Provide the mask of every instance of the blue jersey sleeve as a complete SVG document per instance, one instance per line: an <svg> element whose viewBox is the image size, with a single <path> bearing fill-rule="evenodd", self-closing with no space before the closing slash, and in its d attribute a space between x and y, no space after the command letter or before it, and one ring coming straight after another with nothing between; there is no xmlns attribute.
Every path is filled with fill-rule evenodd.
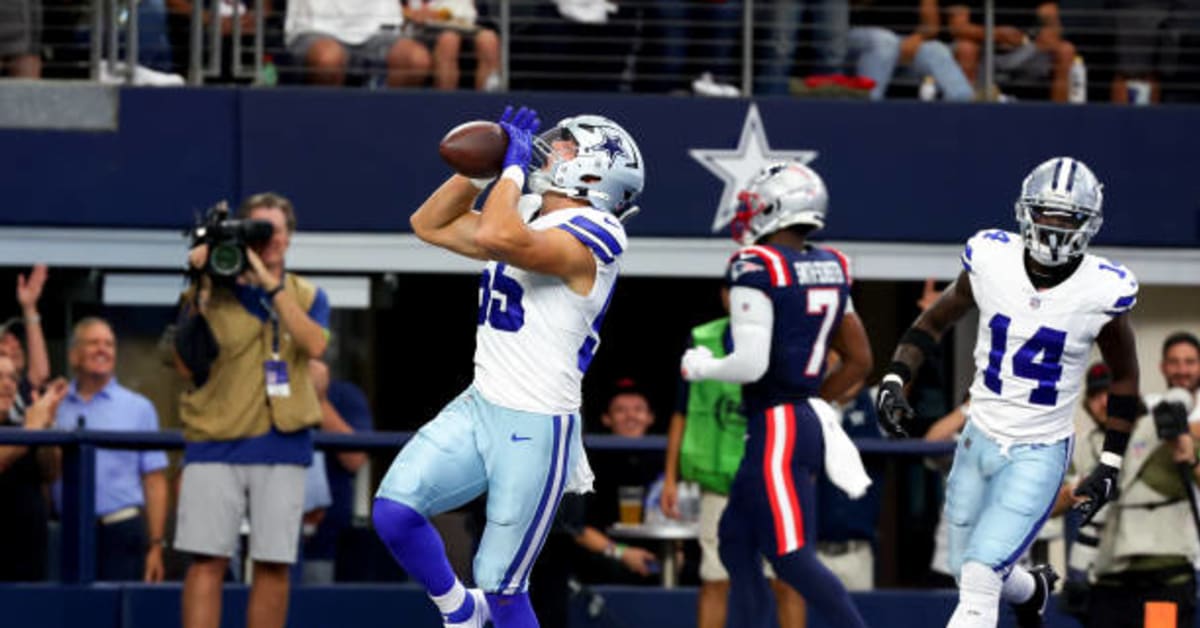
<svg viewBox="0 0 1200 628"><path fill-rule="evenodd" d="M1099 258L1096 263L1098 264L1099 275L1102 279L1102 289L1108 302L1105 312L1114 317L1131 311L1137 303L1139 285L1136 277L1130 269L1118 263L1107 259Z"/></svg>
<svg viewBox="0 0 1200 628"><path fill-rule="evenodd" d="M619 258L625 247L625 238L623 230L619 222L609 216L598 216L593 213L576 215L561 223L557 227L569 233L592 251L596 258L605 264L611 264Z"/></svg>
<svg viewBox="0 0 1200 628"><path fill-rule="evenodd" d="M308 315L324 329L328 330L330 323L331 306L327 294L323 289L318 287L313 301L308 311Z"/></svg>

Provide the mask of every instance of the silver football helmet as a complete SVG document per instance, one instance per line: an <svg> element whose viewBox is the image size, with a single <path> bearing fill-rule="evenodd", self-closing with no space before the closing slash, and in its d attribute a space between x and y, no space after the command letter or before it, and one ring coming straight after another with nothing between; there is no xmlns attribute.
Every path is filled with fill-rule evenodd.
<svg viewBox="0 0 1200 628"><path fill-rule="evenodd" d="M1062 265L1083 254L1091 239L1100 229L1102 222L1103 187L1091 170L1081 161L1068 157L1054 157L1040 164L1026 177L1015 205L1016 214L1025 248L1034 260L1046 266Z"/></svg>
<svg viewBox="0 0 1200 628"><path fill-rule="evenodd" d="M755 176L748 189L738 194L739 209L732 224L733 238L748 246L766 235L794 225L809 225L815 229L824 228L828 202L827 189L821 177L810 168L798 162L774 162L765 167Z"/></svg>
<svg viewBox="0 0 1200 628"><path fill-rule="evenodd" d="M532 191L539 194L552 191L574 198L587 200L594 208L610 212L623 221L633 216L639 209L634 203L644 187L645 171L640 150L631 135L615 122L599 115L579 115L561 120L552 128L539 135L534 142L534 156L530 171L529 184Z"/></svg>

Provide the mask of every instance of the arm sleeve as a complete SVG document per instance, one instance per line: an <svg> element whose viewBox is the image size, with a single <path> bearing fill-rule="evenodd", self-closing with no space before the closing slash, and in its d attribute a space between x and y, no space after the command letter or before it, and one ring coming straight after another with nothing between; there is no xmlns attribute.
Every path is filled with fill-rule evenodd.
<svg viewBox="0 0 1200 628"><path fill-rule="evenodd" d="M731 326L734 348L732 352L723 358L714 361L704 374L706 378L729 382L744 383L756 381L764 375L769 363L773 324L773 305L771 299L760 290L739 285L735 285L730 292Z"/></svg>

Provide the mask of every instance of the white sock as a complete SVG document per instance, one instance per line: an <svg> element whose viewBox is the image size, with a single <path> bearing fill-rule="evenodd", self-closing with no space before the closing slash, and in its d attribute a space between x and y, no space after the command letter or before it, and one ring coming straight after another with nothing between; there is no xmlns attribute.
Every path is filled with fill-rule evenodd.
<svg viewBox="0 0 1200 628"><path fill-rule="evenodd" d="M1005 579L1001 593L1002 598L1008 603L1019 604L1030 600L1036 591L1036 582L1034 576L1022 567L1014 566L1007 579Z"/></svg>
<svg viewBox="0 0 1200 628"><path fill-rule="evenodd" d="M1000 575L989 567L977 562L967 562L961 567L959 586L959 602L946 628L995 628L998 621L998 606L1003 583Z"/></svg>
<svg viewBox="0 0 1200 628"><path fill-rule="evenodd" d="M430 597L438 608L440 613L444 615L448 615L458 610L464 602L468 591L457 577L454 583L450 590L443 594L438 596L430 595Z"/></svg>

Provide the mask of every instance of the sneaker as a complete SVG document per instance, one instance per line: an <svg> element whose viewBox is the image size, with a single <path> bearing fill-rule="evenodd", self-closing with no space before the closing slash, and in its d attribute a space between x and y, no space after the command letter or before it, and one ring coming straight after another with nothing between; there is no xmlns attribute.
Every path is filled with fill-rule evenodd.
<svg viewBox="0 0 1200 628"><path fill-rule="evenodd" d="M692 87L694 94L702 96L735 98L740 96L740 91L737 87L716 81L711 72L704 72L697 79L692 82Z"/></svg>
<svg viewBox="0 0 1200 628"><path fill-rule="evenodd" d="M475 610L471 617L461 622L452 623L448 622L444 622L444 628L482 628L491 620L490 611L485 594L481 589L473 588L467 590L468 594L474 599L475 605Z"/></svg>
<svg viewBox="0 0 1200 628"><path fill-rule="evenodd" d="M1032 567L1029 571L1035 580L1035 591L1032 597L1025 602L1013 605L1016 623L1019 628L1041 628L1043 624L1043 617L1052 592L1059 577L1049 564Z"/></svg>

